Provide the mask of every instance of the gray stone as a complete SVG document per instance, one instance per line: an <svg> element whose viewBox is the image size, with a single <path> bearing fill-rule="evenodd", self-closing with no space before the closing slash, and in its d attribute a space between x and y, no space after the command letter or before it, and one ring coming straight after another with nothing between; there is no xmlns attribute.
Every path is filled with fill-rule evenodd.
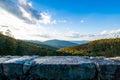
<svg viewBox="0 0 120 80"><path fill-rule="evenodd" d="M43 57L37 56L0 56L0 80L120 80L120 57L107 58L103 57L99 57L77 56L47 56Z"/></svg>
<svg viewBox="0 0 120 80"><path fill-rule="evenodd" d="M32 57L24 62L23 66L23 70L24 74L28 72L26 71L29 71L32 65L34 65L35 61L32 60L39 58L37 57L39 56L32 56Z"/></svg>
<svg viewBox="0 0 120 80"><path fill-rule="evenodd" d="M26 73L27 71L30 67L32 64L31 60L35 58L33 55L33 57L31 56L32 57L28 56L24 56L22 57L17 58L15 57L13 58L4 62L2 65L3 67L3 72L5 76L11 77L15 78L13 77L21 77L19 78L23 77L21 76L24 75L25 71Z"/></svg>
<svg viewBox="0 0 120 80"><path fill-rule="evenodd" d="M3 72L2 63L4 63L6 61L10 60L12 58L4 57L0 57L0 74L4 73Z"/></svg>
<svg viewBox="0 0 120 80"><path fill-rule="evenodd" d="M95 58L91 58L91 60L95 62L98 73L98 78L101 80L119 80L120 78L120 63L115 62L115 61L108 58L103 57L105 58L102 57L101 59L101 57L97 58L93 57Z"/></svg>
<svg viewBox="0 0 120 80"><path fill-rule="evenodd" d="M43 57L33 60L35 61L35 65L32 67L31 72L30 70L31 75L36 75L40 78L43 78L51 80L51 79L58 80L93 80L95 76L96 71L95 67L96 68L94 63L91 61L87 59L82 58L84 57L73 56L75 57L68 56L64 57L66 56L61 56L57 57L56 56L52 57Z"/></svg>

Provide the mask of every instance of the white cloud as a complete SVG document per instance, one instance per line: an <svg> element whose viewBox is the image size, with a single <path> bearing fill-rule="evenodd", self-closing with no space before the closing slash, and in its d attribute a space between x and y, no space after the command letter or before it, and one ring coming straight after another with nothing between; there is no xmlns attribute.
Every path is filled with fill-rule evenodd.
<svg viewBox="0 0 120 80"><path fill-rule="evenodd" d="M79 32L77 32L73 31L75 32L72 31L70 32L68 32L66 36L66 37L73 38L89 38L96 37L96 35L92 34L82 34Z"/></svg>
<svg viewBox="0 0 120 80"><path fill-rule="evenodd" d="M48 13L43 11L43 12L40 13L40 19L36 21L41 23L44 24L52 24L65 23L68 21L64 19L63 20L55 19L52 18L52 15L48 14Z"/></svg>
<svg viewBox="0 0 120 80"><path fill-rule="evenodd" d="M81 34L80 32L70 31L66 34L65 33L64 39L67 40L92 40L92 38L93 38L91 34Z"/></svg>
<svg viewBox="0 0 120 80"><path fill-rule="evenodd" d="M7 11L21 19L22 19L26 22L32 24L40 23L45 24L54 24L61 23L65 23L68 21L64 20L60 20L52 19L52 18L51 14L49 14L44 11L38 12L40 11L38 11L32 7L32 2L28 0L16 0L19 2L17 4L15 3L11 0L0 0L0 5L1 3L0 7L1 7Z"/></svg>
<svg viewBox="0 0 120 80"><path fill-rule="evenodd" d="M42 13L40 13L41 17L41 20L38 21L41 23L47 24L51 23L51 16L44 12Z"/></svg>
<svg viewBox="0 0 120 80"><path fill-rule="evenodd" d="M4 25L9 27L4 28L0 26L0 31L5 31L6 29L10 29L12 33L15 37L15 38L20 39L26 39L41 40L46 40L46 38L38 36L32 36L31 38L31 35L44 35L42 34L48 35L50 32L49 33L45 31L48 31L47 28L43 27L39 24L40 25L34 24L28 24L26 23L22 20L13 15L1 8L0 9L0 25Z"/></svg>
<svg viewBox="0 0 120 80"><path fill-rule="evenodd" d="M49 13L43 12L41 14L40 12L41 18L39 21L40 23L47 24L55 24L68 22L65 20L58 20L52 19L51 15L47 14Z"/></svg>
<svg viewBox="0 0 120 80"><path fill-rule="evenodd" d="M56 31L50 29L47 27L41 26L41 23L46 24L56 24L56 20L51 20L51 15L46 14L48 13L43 12L38 15L38 14L35 10L30 7L28 6L30 6L27 1L28 0L19 0L20 5L13 5L17 7L14 12L13 10L11 13L11 8L9 12L7 9L6 9L0 6L0 25L3 25L1 26L0 27L0 32L5 31L8 29L10 30L16 39L24 39L39 40L43 40L52 39L56 38L56 34L59 32L54 32ZM34 21L35 22L34 24L26 23L27 19L30 21ZM17 15L15 14L16 12L17 10L19 14L20 11L20 14L23 14L21 15ZM4 3L7 3L4 1L0 2L4 5ZM2 27L5 26L9 26L5 28Z"/></svg>
<svg viewBox="0 0 120 80"><path fill-rule="evenodd" d="M52 20L51 19L50 24L57 24L66 23L68 21L66 20Z"/></svg>
<svg viewBox="0 0 120 80"><path fill-rule="evenodd" d="M79 38L80 37L80 33L78 32L68 32L66 36L66 37L75 38Z"/></svg>
<svg viewBox="0 0 120 80"><path fill-rule="evenodd" d="M0 29L0 33L2 31L6 31L7 29L11 30L12 33L16 39L20 39L35 40L40 40L40 41L52 39L62 39L63 35L62 37L63 34L62 34L58 31L54 29L52 29L49 27L40 26L42 25L38 23L39 24L29 24L25 22L23 22L25 21L17 17L12 14L1 8L0 9L0 26L1 24ZM7 26L5 27L1 27L2 26Z"/></svg>
<svg viewBox="0 0 120 80"><path fill-rule="evenodd" d="M31 8L32 6L32 2L29 2L28 4Z"/></svg>
<svg viewBox="0 0 120 80"><path fill-rule="evenodd" d="M8 12L12 14L21 19L30 24L32 23L32 24L37 22L37 21L41 19L41 15L39 14L42 13L38 11L32 7L32 2L27 0L17 0L16 4L14 1L15 0L0 0L0 7L2 8Z"/></svg>
<svg viewBox="0 0 120 80"><path fill-rule="evenodd" d="M29 13L23 8L19 6L20 11L22 12L22 16L30 20L30 21L34 20L31 14Z"/></svg>
<svg viewBox="0 0 120 80"><path fill-rule="evenodd" d="M87 40L85 39L90 40L102 39L107 38L113 38L120 37L120 29L116 30L106 30L96 34L82 34L78 32L73 31L75 32L71 31L69 31L64 37L65 39L70 40Z"/></svg>
<svg viewBox="0 0 120 80"><path fill-rule="evenodd" d="M120 29L116 30L106 30L101 32L100 34L103 35L107 35L116 34L120 34Z"/></svg>

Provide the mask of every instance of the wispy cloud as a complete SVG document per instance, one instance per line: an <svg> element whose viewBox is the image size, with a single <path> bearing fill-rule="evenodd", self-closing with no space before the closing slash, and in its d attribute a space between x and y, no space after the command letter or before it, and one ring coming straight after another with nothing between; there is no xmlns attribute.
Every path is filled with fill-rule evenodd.
<svg viewBox="0 0 120 80"><path fill-rule="evenodd" d="M116 34L120 34L120 29L116 30L105 30L100 33L102 35L107 35Z"/></svg>
<svg viewBox="0 0 120 80"><path fill-rule="evenodd" d="M69 32L64 36L67 38L72 40L73 39L79 40L84 39L93 40L97 39L110 38L120 37L120 29L116 30L107 30L109 31L106 30L101 32L97 34L82 34L78 32Z"/></svg>
<svg viewBox="0 0 120 80"><path fill-rule="evenodd" d="M41 15L41 20L38 21L41 23L48 24L52 23L51 18L51 16L44 12L39 14Z"/></svg>
<svg viewBox="0 0 120 80"><path fill-rule="evenodd" d="M32 35L30 36L35 36L44 38L48 38L46 39L53 37L48 34L42 34L40 35Z"/></svg>
<svg viewBox="0 0 120 80"><path fill-rule="evenodd" d="M47 25L52 24L65 23L68 21L66 20L52 19L51 13L50 15L48 12L44 11L37 11L32 4L32 1L28 0L16 0L16 2L12 0L0 0L0 25L3 25L1 26L0 27L1 28L2 28L0 31L6 31L6 29L10 29L14 35L16 37L14 38L21 39L39 39L39 40L43 39L56 38L56 34L58 34L58 31L53 31L56 29L52 30L50 30L46 27L40 25L45 24L49 24ZM3 26L9 26L5 29L3 29ZM31 36L32 34L32 38Z"/></svg>
<svg viewBox="0 0 120 80"><path fill-rule="evenodd" d="M48 23L49 21L50 20L46 20L51 18L47 15L45 14L42 13L44 12L40 12L36 10L32 7L32 2L28 2L27 0L18 0L18 2L16 3L11 0L0 0L0 7L1 7L10 13L11 13L19 18L24 20L25 22L34 23L38 22L38 21L42 22L43 20L44 23Z"/></svg>
<svg viewBox="0 0 120 80"><path fill-rule="evenodd" d="M51 24L53 20L51 20L51 15L47 15L49 14L45 13L45 11L41 12L37 11L38 10L33 9L32 4L32 2L28 2L27 0L18 0L17 4L16 4L11 0L0 0L0 32L4 32L9 29L9 31L10 29L13 35L14 33L15 38L20 39L28 39L41 40L45 40L51 38L51 35L53 36L52 37L56 36L54 35L50 34L54 31L51 31L47 28L43 26L41 26L41 22L43 24ZM31 35L35 35L33 36L31 38ZM55 21L54 22L55 24Z"/></svg>
<svg viewBox="0 0 120 80"><path fill-rule="evenodd" d="M67 20L60 20L56 19L52 20L49 19L49 24L62 24L67 23Z"/></svg>
<svg viewBox="0 0 120 80"><path fill-rule="evenodd" d="M82 35L78 32L70 32L64 37L75 38L79 38L85 36L83 35Z"/></svg>

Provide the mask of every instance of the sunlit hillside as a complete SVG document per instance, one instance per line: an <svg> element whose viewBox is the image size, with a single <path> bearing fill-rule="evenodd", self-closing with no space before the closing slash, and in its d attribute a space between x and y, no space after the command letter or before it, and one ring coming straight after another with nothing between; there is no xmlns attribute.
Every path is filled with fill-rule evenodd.
<svg viewBox="0 0 120 80"><path fill-rule="evenodd" d="M120 56L120 50L119 52L120 48L120 38L115 38L111 39L104 39L92 41L85 44L80 45L71 47L63 48L57 51L63 52L67 54L76 55L82 55L87 56L85 55L92 56Z"/></svg>

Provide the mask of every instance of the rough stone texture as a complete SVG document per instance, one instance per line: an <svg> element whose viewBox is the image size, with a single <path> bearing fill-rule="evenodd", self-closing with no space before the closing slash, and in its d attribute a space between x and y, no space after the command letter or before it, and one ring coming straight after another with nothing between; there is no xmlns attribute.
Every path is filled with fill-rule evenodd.
<svg viewBox="0 0 120 80"><path fill-rule="evenodd" d="M44 57L33 60L35 61L35 64L31 70L31 75L37 75L38 77L42 77L49 80L53 79L60 80L78 80L76 79L81 80L93 80L96 72L95 68L95 64L91 61L83 58L81 57L69 57L71 56L66 57L60 56L62 57Z"/></svg>
<svg viewBox="0 0 120 80"><path fill-rule="evenodd" d="M98 75L98 79L103 80L120 80L120 62L117 62L108 58L102 57L99 58L91 57L90 61L91 59L96 65L97 70L98 72L97 71Z"/></svg>
<svg viewBox="0 0 120 80"><path fill-rule="evenodd" d="M120 80L120 57L114 58L96 57L90 57L86 56L82 57L78 56L53 56L49 57L47 56L43 57L37 56L0 56L0 80Z"/></svg>

